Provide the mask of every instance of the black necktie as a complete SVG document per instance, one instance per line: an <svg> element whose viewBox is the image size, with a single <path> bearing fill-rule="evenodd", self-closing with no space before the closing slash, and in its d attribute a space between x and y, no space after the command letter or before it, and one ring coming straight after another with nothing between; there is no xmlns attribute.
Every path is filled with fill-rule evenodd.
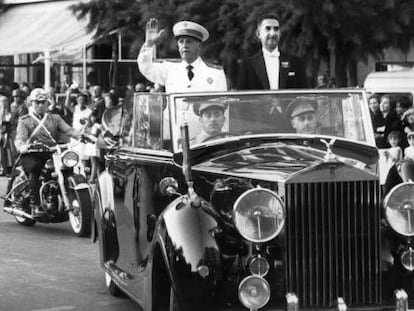
<svg viewBox="0 0 414 311"><path fill-rule="evenodd" d="M193 66L191 65L189 65L185 68L187 68L188 72L187 72L189 80L191 81L193 79L194 75L193 70L192 72Z"/></svg>

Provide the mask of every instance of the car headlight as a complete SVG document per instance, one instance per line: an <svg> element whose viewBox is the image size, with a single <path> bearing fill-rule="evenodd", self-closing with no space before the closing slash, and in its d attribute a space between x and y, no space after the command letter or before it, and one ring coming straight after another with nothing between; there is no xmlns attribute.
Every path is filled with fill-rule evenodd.
<svg viewBox="0 0 414 311"><path fill-rule="evenodd" d="M268 261L264 258L259 255L254 257L250 260L248 267L251 274L263 277L267 275L270 269L270 266Z"/></svg>
<svg viewBox="0 0 414 311"><path fill-rule="evenodd" d="M414 271L414 251L411 247L407 247L409 248L401 252L400 257L401 263L404 268L411 272Z"/></svg>
<svg viewBox="0 0 414 311"><path fill-rule="evenodd" d="M78 164L79 160L79 156L76 152L68 150L64 152L64 153L62 156L62 163L67 167L73 167Z"/></svg>
<svg viewBox="0 0 414 311"><path fill-rule="evenodd" d="M389 192L385 198L384 203L385 212L386 218L390 226L398 233L405 236L414 236L414 182L406 182L396 186Z"/></svg>
<svg viewBox="0 0 414 311"><path fill-rule="evenodd" d="M270 299L270 287L268 282L264 278L257 276L249 276L244 279L240 283L238 291L239 297L240 302L247 308L251 310L256 310L266 305Z"/></svg>
<svg viewBox="0 0 414 311"><path fill-rule="evenodd" d="M244 192L236 201L233 208L233 220L237 229L242 236L246 239L253 242L265 242L274 238L279 234L283 227L285 222L285 211L283 203L279 196L270 190L262 188L255 188Z"/></svg>

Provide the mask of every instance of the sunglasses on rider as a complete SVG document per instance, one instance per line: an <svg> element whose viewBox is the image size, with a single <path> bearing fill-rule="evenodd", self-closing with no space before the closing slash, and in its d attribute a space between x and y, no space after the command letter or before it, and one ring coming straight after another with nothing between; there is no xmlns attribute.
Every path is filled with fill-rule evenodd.
<svg viewBox="0 0 414 311"><path fill-rule="evenodd" d="M34 100L33 103L38 104L44 104L47 102L45 101Z"/></svg>

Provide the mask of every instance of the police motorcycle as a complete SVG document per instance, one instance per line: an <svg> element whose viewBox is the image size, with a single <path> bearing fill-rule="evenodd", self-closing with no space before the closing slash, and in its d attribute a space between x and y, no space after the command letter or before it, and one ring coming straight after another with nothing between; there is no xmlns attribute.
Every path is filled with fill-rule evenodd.
<svg viewBox="0 0 414 311"><path fill-rule="evenodd" d="M65 144L59 144L53 147L50 147L44 144L35 142L29 146L28 152L50 152L51 156L46 162L41 172L39 180L41 184L39 192L40 196L40 213L35 207L31 205L30 190L28 178L23 169L19 164L21 154L16 161L8 181L8 190L6 195L2 197L5 201L3 210L7 213L13 215L18 223L25 226L33 226L36 222L43 223L57 223L69 221L74 234L79 237L89 236L91 229L91 218L92 204L90 186L87 182L85 171L80 154L73 149L75 145L80 143L80 141L76 141Z"/></svg>

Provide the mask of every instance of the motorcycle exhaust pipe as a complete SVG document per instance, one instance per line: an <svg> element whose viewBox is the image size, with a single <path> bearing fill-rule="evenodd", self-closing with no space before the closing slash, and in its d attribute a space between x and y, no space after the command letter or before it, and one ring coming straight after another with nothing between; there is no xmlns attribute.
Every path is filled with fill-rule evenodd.
<svg viewBox="0 0 414 311"><path fill-rule="evenodd" d="M10 214L14 216L17 216L26 218L30 219L34 219L33 216L25 212L15 208L8 207L4 207L3 210L5 212Z"/></svg>

